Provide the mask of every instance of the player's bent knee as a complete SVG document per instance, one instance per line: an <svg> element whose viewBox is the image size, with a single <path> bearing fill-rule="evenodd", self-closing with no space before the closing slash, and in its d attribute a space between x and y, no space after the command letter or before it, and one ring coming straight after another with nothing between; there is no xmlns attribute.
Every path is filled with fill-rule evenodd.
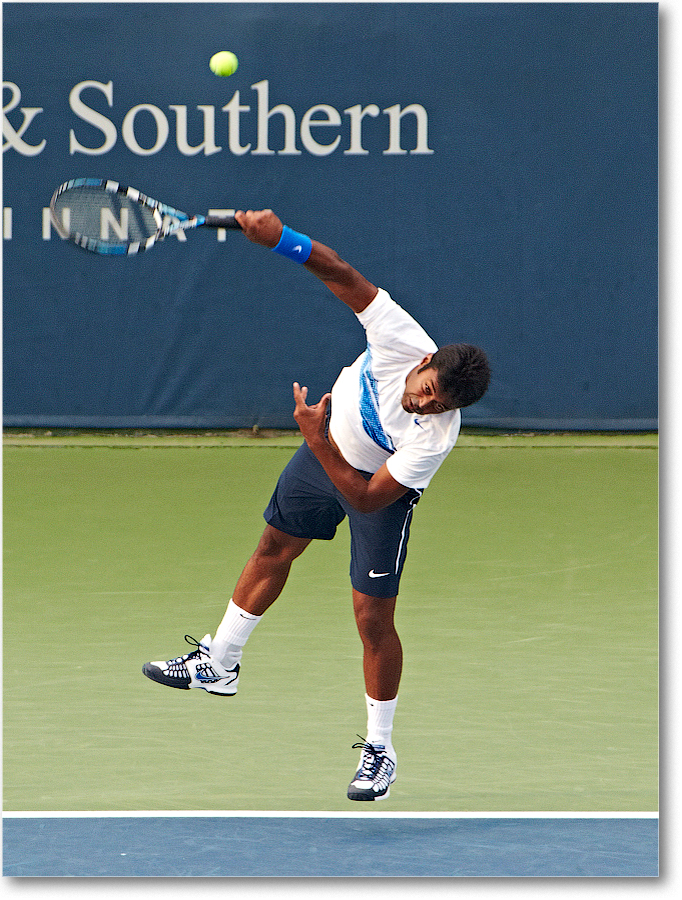
<svg viewBox="0 0 682 900"><path fill-rule="evenodd" d="M269 560L283 563L292 561L303 552L310 542L309 540L294 537L278 530L271 525L267 525L260 539L255 555Z"/></svg>

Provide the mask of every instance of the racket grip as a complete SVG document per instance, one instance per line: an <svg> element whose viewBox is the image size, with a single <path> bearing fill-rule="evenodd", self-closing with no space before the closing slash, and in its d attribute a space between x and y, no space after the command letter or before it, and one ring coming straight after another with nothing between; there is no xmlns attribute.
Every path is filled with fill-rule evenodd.
<svg viewBox="0 0 682 900"><path fill-rule="evenodd" d="M206 215L203 225L214 228L239 229L242 227L237 222L234 216Z"/></svg>

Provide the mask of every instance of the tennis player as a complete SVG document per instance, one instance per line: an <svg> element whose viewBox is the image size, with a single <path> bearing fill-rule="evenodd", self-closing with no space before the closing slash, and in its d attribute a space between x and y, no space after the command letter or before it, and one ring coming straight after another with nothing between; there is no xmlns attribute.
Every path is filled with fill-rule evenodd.
<svg viewBox="0 0 682 900"><path fill-rule="evenodd" d="M366 332L367 350L350 366L342 370L331 391L309 406L306 387L293 383L294 417L305 440L282 473L264 515L267 524L256 549L243 570L214 638L207 635L200 641L185 637L196 649L172 660L146 663L142 672L153 680L178 689L197 688L227 697L237 692L243 648L256 625L284 588L292 563L314 539L331 540L344 517L348 517L351 536L351 578L354 613L362 644L367 716L367 738L352 747L361 749L360 764L347 792L350 800L373 801L387 797L397 771L397 756L391 739L402 667L402 647L393 619L414 507L458 439L462 409L482 398L491 377L485 352L465 343L439 348L416 321L383 290L376 287L328 247L285 226L271 210L239 212L235 216L247 238L305 266L354 312Z"/></svg>

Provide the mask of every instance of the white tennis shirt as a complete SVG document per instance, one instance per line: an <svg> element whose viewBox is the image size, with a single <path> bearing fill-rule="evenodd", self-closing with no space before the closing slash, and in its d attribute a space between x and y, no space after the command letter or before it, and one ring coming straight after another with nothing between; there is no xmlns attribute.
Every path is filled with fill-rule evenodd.
<svg viewBox="0 0 682 900"><path fill-rule="evenodd" d="M426 355L437 351L437 346L420 325L381 288L374 299L357 317L366 331L367 349L352 365L343 369L333 387L330 433L345 460L356 469L374 473L385 463L394 480L409 488L424 489L456 443L461 425L461 414L459 410L421 416L406 412L401 404L407 375Z"/></svg>

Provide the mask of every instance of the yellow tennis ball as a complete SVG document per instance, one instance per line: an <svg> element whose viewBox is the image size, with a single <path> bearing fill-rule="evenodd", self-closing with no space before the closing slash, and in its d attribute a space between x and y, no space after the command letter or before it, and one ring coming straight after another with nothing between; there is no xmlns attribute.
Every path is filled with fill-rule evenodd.
<svg viewBox="0 0 682 900"><path fill-rule="evenodd" d="M235 54L229 51L221 51L214 54L210 60L210 68L217 76L229 76L237 70L238 66L238 60Z"/></svg>

